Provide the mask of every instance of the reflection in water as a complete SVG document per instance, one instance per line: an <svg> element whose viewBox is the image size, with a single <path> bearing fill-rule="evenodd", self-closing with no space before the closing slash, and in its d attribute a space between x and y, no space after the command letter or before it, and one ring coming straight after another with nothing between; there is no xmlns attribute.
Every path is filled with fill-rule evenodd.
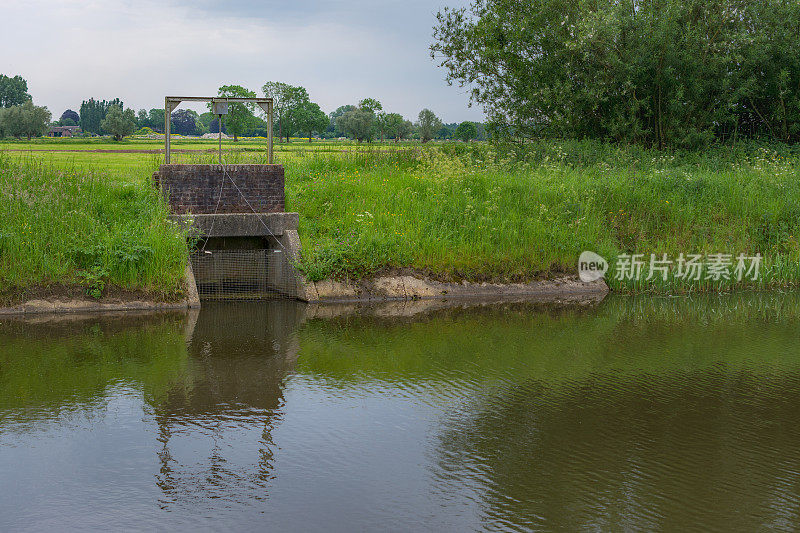
<svg viewBox="0 0 800 533"><path fill-rule="evenodd" d="M171 528L243 526L337 530L368 529L568 529L797 529L800 521L800 412L799 296L742 294L698 299L609 299L596 307L523 303L441 308L414 315L414 307L395 304L332 316L331 310L287 302L207 305L200 313L36 323L0 320L0 479L16 490L0 492L0 529Z"/></svg>
<svg viewBox="0 0 800 533"><path fill-rule="evenodd" d="M200 313L188 343L189 363L186 374L165 391L164 397L151 399L159 433L161 467L157 478L164 495L161 505L176 504L210 498L239 502L244 498L265 499L268 493L267 485L271 475L274 447L271 430L281 417L283 379L293 370L297 356L296 330L303 317L303 307L292 302L278 302L267 306L217 304L212 312ZM257 441L234 447L224 443L229 434L256 429L261 433ZM258 461L250 463L247 458L257 456Z"/></svg>

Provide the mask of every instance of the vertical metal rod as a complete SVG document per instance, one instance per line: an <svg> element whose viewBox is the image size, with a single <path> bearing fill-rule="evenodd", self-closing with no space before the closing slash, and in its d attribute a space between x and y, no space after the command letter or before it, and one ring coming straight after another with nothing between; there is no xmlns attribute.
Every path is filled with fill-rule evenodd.
<svg viewBox="0 0 800 533"><path fill-rule="evenodd" d="M222 130L221 132L222 126L222 116L221 113L218 117L218 154L219 164L222 165Z"/></svg>
<svg viewBox="0 0 800 533"><path fill-rule="evenodd" d="M268 135L268 164L273 164L273 103L271 99L268 103L268 127L267 131Z"/></svg>
<svg viewBox="0 0 800 533"><path fill-rule="evenodd" d="M170 124L171 112L169 99L165 97L165 121L164 125L165 145L165 164L170 164Z"/></svg>

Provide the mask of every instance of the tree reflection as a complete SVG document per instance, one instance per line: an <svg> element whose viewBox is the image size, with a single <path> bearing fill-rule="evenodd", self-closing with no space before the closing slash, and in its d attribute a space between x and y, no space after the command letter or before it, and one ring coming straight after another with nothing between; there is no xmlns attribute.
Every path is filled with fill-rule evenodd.
<svg viewBox="0 0 800 533"><path fill-rule="evenodd" d="M653 374L602 373L576 381L554 383L530 378L508 385L472 402L469 407L444 417L436 459L437 490L445 492L470 488L481 495L482 518L489 524L511 524L521 528L581 530L680 530L699 529L755 530L767 528L796 529L800 526L800 447L800 371L775 374L721 367Z"/></svg>

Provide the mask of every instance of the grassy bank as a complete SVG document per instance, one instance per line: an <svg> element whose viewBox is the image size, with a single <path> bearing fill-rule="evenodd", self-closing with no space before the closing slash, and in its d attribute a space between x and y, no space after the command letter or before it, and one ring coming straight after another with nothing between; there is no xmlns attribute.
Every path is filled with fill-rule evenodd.
<svg viewBox="0 0 800 533"><path fill-rule="evenodd" d="M614 290L669 292L728 290L737 286L764 287L796 285L800 279L800 171L800 153L792 147L747 145L714 148L701 152L663 152L591 142L540 142L498 150L486 144L387 144L297 143L280 146L275 159L286 166L287 209L300 212L304 259L301 267L311 279L368 277L388 271L415 270L443 280L514 281L537 279L576 272L578 254L591 249L613 262L620 253L661 254L760 254L765 258L758 281L738 283L727 279L688 281L673 277L642 282L609 280ZM0 154L2 194L0 236L0 282L5 288L63 281L89 283L98 273L110 284L165 293L175 290L186 254L179 233L163 222L166 209L149 186L149 175L158 163L158 154L143 153L27 154L16 152ZM226 153L227 163L264 162L264 155L257 150L239 149ZM214 153L181 153L180 162L216 162ZM191 141L191 149L214 148L214 142ZM46 143L53 149L84 146L73 141L62 144ZM152 143L129 143L123 148L153 149Z"/></svg>
<svg viewBox="0 0 800 533"><path fill-rule="evenodd" d="M81 286L94 296L114 290L143 292L162 298L169 298L179 293L186 257L185 235L166 221L167 207L143 176L138 184L117 184L99 169L94 171L85 167L56 166L40 159L12 158L0 153L0 301L14 301L27 292L67 286Z"/></svg>
<svg viewBox="0 0 800 533"><path fill-rule="evenodd" d="M420 152L300 158L287 168L289 208L300 212L306 271L313 279L348 276L356 279L389 269L415 268L445 279L520 281L576 272L577 256L584 250L592 250L611 260L621 253L663 254L762 254L765 262L757 283L738 283L728 280L683 281L672 276L645 283L609 280L616 290L671 292L690 290L725 290L735 285L765 286L792 285L800 279L798 237L800 233L800 156L788 147L737 146L716 148L702 153L668 153L589 142L563 143L544 142L526 146L519 154L502 156L486 145L449 145Z"/></svg>

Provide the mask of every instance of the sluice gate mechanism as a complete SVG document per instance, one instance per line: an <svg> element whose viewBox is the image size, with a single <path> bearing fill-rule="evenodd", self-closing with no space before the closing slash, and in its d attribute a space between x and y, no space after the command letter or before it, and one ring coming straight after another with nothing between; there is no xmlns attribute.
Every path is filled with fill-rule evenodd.
<svg viewBox="0 0 800 533"><path fill-rule="evenodd" d="M270 164L225 164L220 140L219 164L170 164L169 116L181 101L211 101L213 110L222 117L227 111L229 103L252 103L260 105L265 112L269 124L272 118L272 100L267 98L181 97L166 97L165 102L165 162L153 176L154 185L161 190L170 207L172 221L191 228L192 239L197 242L190 254L191 268L200 299L267 299L282 298L306 300L303 277L295 266L301 255L298 232L299 214L284 212L284 168L272 163L272 139L270 135L265 146Z"/></svg>

